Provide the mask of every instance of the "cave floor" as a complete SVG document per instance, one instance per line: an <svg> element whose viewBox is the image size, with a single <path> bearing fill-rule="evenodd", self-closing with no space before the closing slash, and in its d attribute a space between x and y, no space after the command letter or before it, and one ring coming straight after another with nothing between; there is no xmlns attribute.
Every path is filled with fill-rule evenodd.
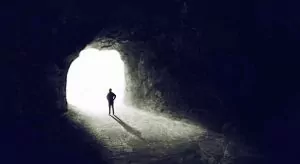
<svg viewBox="0 0 300 164"><path fill-rule="evenodd" d="M223 155L222 143L223 139L221 135L214 134L213 136L209 135L207 131L199 125L186 122L182 120L175 120L163 116L159 116L153 113L126 107L120 107L115 109L115 116L111 116L107 113L91 114L87 114L73 110L67 113L67 117L73 122L73 126L77 128L83 128L93 139L85 142L96 148L99 144L102 148L101 155L110 163L122 164L125 163L203 163L203 160L206 160L212 157L217 158Z"/></svg>

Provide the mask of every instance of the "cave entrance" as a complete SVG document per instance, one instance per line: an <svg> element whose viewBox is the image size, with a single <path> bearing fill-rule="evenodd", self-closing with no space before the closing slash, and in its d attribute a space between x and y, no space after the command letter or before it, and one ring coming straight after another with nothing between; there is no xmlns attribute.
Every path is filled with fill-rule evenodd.
<svg viewBox="0 0 300 164"><path fill-rule="evenodd" d="M121 59L119 52L115 50L100 50L92 48L88 48L83 50L79 53L79 57L72 62L68 71L67 79L66 92L66 97L68 104L69 108L75 109L88 114L93 114L108 113L108 104L106 98L109 88L117 95L115 102L115 107L122 106L124 103L125 81L124 63Z"/></svg>

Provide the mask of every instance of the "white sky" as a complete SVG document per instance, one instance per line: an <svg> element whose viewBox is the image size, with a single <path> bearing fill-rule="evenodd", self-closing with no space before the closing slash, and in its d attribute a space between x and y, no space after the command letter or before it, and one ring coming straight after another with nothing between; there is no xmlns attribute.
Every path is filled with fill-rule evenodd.
<svg viewBox="0 0 300 164"><path fill-rule="evenodd" d="M124 96L125 84L124 64L120 57L120 53L115 50L101 50L90 48L81 51L78 58L71 64L67 77L67 103L85 112L91 112L96 114L104 112L108 112L108 106L106 98L109 88L112 88L112 90L117 96L115 101L115 105L122 105Z"/></svg>

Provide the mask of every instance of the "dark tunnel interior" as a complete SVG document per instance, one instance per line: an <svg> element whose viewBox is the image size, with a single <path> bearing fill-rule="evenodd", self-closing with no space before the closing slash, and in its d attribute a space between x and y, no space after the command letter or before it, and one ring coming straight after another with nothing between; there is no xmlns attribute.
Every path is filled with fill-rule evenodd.
<svg viewBox="0 0 300 164"><path fill-rule="evenodd" d="M215 132L225 134L229 131L244 142L255 147L271 163L288 163L296 160L296 146L298 142L300 89L298 56L300 39L297 4L277 1L270 2L210 1L183 0L121 1L116 0L104 1L91 0L87 1L57 1L35 3L28 1L6 6L1 12L2 28L4 33L2 37L2 102L2 157L3 163L70 163L111 163L104 158L105 150L104 145L87 145L83 138L90 143L94 142L94 136L86 132L84 127L75 126L63 116L68 112L66 97L66 80L68 69L80 51L88 45L98 49L115 49L119 51L127 69L126 78L127 82L126 89L131 91L130 96L134 107L162 114L168 114L179 119L183 117L191 119ZM253 163L250 158L245 161L233 163Z"/></svg>

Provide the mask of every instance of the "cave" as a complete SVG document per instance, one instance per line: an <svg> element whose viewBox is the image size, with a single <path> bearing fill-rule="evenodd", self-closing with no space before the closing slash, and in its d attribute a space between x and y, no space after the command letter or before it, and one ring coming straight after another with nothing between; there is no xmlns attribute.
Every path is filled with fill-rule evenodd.
<svg viewBox="0 0 300 164"><path fill-rule="evenodd" d="M21 2L4 10L3 19L9 26L1 27L11 33L4 34L5 41L2 64L3 79L3 121L8 124L3 130L3 150L9 154L1 160L14 160L18 163L23 160L33 163L49 162L64 163L68 162L79 163L149 163L153 162L170 163L235 163L239 164L250 163L286 162L295 159L290 157L294 152L281 150L291 150L297 142L299 95L298 61L296 55L298 51L299 33L296 29L298 10L293 5L254 2L250 4L234 2L200 2L185 0L148 1L142 2L137 1L127 2L115 0L102 2L92 0L88 2L75 1L35 3ZM116 117L108 116L107 104L105 96L111 86L117 94L116 105ZM106 69L111 65L108 58L104 59L105 53L117 54L118 62L114 68ZM83 72L74 80L76 69ZM85 66L79 68L81 59L86 61ZM117 66L121 66L117 73L112 72ZM88 88L84 95L79 89ZM82 54L86 51L94 52L90 54ZM115 146L119 146L120 150L114 150ZM156 133L150 133L154 128ZM92 76L89 72L94 71Z"/></svg>

